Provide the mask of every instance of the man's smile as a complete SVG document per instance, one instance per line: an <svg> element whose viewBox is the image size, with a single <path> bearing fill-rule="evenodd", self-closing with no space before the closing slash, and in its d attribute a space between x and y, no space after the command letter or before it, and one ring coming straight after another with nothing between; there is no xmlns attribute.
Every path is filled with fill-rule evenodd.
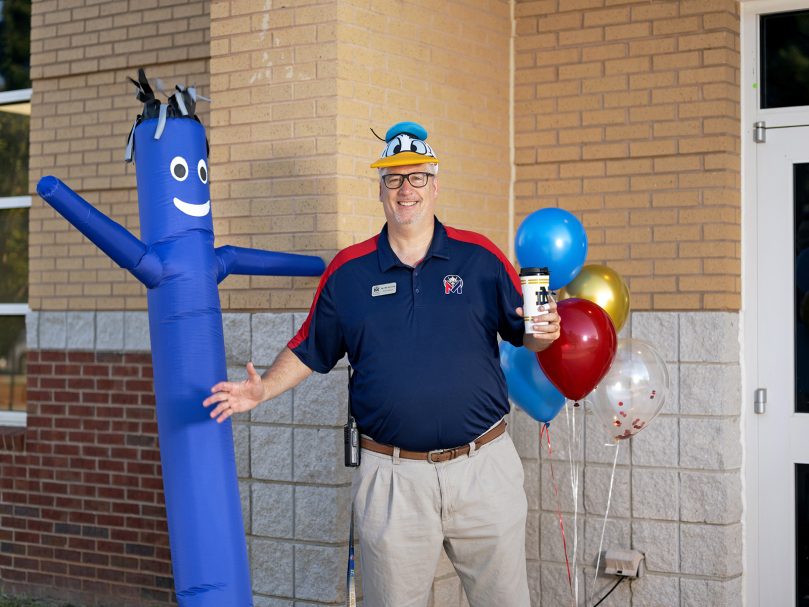
<svg viewBox="0 0 809 607"><path fill-rule="evenodd" d="M173 201L175 207L185 214L194 217L202 217L208 214L210 210L210 200L209 200L202 204L193 204L185 202L174 196Z"/></svg>

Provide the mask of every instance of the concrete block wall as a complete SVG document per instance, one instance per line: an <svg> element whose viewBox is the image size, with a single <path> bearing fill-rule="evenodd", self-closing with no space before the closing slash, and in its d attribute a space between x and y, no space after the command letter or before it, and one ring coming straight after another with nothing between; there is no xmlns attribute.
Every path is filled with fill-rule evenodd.
<svg viewBox="0 0 809 607"><path fill-rule="evenodd" d="M516 1L515 107L516 203L517 222L536 208L559 205L582 218L589 237L589 262L612 265L628 282L636 310L738 310L740 306L740 158L740 66L739 9L738 0L649 2L633 0Z"/></svg>
<svg viewBox="0 0 809 607"><path fill-rule="evenodd" d="M671 375L671 396L660 415L641 433L620 447L603 548L636 549L646 554L646 576L623 585L610 596L608 604L638 607L654 605L736 605L742 602L742 557L741 418L739 314L727 312L634 312L622 335L650 342L666 361ZM529 508L527 548L534 606L568 604L570 595L557 509L563 512L568 552L572 557L573 513L568 446L571 433L563 410L551 424L552 457L548 456L546 443L540 444L537 423L517 410L512 433L525 466ZM591 605L609 589L613 578L599 578L593 587L593 575L609 488L614 448L605 444L609 437L594 414L578 414L576 418L584 442L578 501L578 563L581 573L579 593ZM552 471L560 496L555 495Z"/></svg>
<svg viewBox="0 0 809 607"><path fill-rule="evenodd" d="M345 570L347 563L352 470L344 467L342 438L347 406L347 367L345 359L327 375L314 374L291 392L260 406L249 414L234 416L234 430L256 605L270 607L300 605L342 605L345 601ZM230 378L238 380L245 376L244 363L251 358L259 370L267 367L305 320L304 313L229 313L224 316ZM458 577L445 555L437 568L430 607L462 607L466 604ZM361 570L358 570L358 593L361 598Z"/></svg>

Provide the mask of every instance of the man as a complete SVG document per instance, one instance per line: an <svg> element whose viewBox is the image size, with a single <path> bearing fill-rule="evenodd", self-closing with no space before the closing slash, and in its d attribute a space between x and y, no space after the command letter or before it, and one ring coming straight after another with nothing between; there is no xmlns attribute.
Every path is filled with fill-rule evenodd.
<svg viewBox="0 0 809 607"><path fill-rule="evenodd" d="M460 576L472 607L529 607L525 554L525 524L527 509L521 461L505 429L504 416L509 410L505 381L499 365L497 336L540 352L560 335L555 302L532 334L524 334L519 280L510 263L489 240L478 234L445 227L433 216L439 191L437 160L422 126L408 121L388 130L383 156L372 165L380 172L379 196L387 222L379 235L339 252L322 277L307 320L262 378L248 362L248 378L240 383L223 382L214 386L205 406L216 405L210 416L220 421L283 393L315 371L327 373L346 353L355 372L350 387L353 414L363 435L361 465L352 483L354 513L359 532L365 603L367 607L426 605L441 550L445 550Z"/></svg>

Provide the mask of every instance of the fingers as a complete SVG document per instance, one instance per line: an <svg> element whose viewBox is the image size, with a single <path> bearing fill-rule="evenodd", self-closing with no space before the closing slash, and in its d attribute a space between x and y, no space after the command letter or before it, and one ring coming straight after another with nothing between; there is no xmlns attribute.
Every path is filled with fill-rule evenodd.
<svg viewBox="0 0 809 607"><path fill-rule="evenodd" d="M542 316L533 317L536 324L531 325L533 333L529 334L535 339L543 341L553 341L560 336L560 329L561 317L554 311L550 311ZM553 307L555 308L555 303Z"/></svg>
<svg viewBox="0 0 809 607"><path fill-rule="evenodd" d="M217 423L222 423L234 414L235 410L226 403L222 403L211 412L210 417L216 420Z"/></svg>
<svg viewBox="0 0 809 607"><path fill-rule="evenodd" d="M248 380L254 382L258 379L260 382L260 377L256 370L252 362L247 362L246 368L248 376Z"/></svg>
<svg viewBox="0 0 809 607"><path fill-rule="evenodd" d="M229 399L233 386L228 382L223 382L213 387L212 390L214 393L203 401L203 406L207 407L211 405Z"/></svg>

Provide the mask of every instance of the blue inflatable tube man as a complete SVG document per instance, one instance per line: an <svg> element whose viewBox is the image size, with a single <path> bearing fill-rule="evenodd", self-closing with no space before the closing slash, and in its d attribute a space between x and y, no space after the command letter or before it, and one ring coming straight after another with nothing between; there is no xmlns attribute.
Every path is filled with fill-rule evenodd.
<svg viewBox="0 0 809 607"><path fill-rule="evenodd" d="M196 91L179 86L165 105L156 99L142 69L138 81L138 98L145 106L132 131L127 148L128 160L134 150L141 231L141 240L90 205L58 179L50 176L40 179L36 191L83 234L148 288L147 293L159 437L167 516L176 594L181 607L246 607L253 603L230 420L218 425L201 405L211 386L227 377L218 283L230 274L317 276L325 270L320 258L227 246L215 247L208 178L207 142L204 128L195 115Z"/></svg>

